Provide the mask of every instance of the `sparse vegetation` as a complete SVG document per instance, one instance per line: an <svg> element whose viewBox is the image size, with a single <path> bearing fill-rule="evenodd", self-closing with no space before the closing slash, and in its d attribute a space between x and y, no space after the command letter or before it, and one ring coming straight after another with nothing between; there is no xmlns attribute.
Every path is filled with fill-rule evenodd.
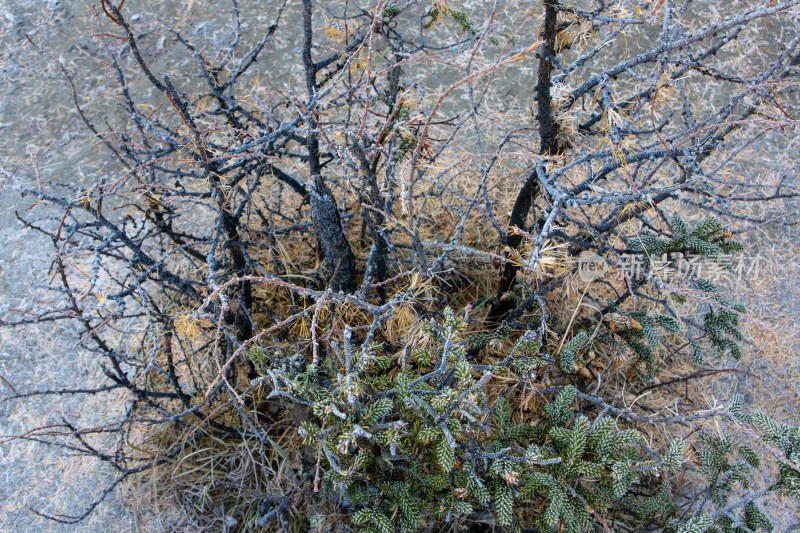
<svg viewBox="0 0 800 533"><path fill-rule="evenodd" d="M544 2L509 6L446 2L275 2L264 5L271 22L250 26L246 7L233 0L224 14L231 21L208 43L166 20L143 22L131 3L103 1L92 10L92 49L82 50L115 86L119 113L87 103L79 75L30 37L29 42L64 75L79 117L118 169L81 188L42 177L35 161L16 187L39 204L20 222L52 239L54 255L50 285L64 303L2 320L8 327L64 321L81 329L81 347L97 355L107 381L89 389L15 390L11 396L126 393L129 404L118 421L89 431L67 425L54 443L110 463L119 475L103 496L122 483L173 528L257 531L592 531L741 532L773 530L761 502L772 496L800 497L800 429L749 406L739 390L705 407L688 387L696 378L736 370L701 366L744 357L746 311L722 279L746 256L748 228L794 224L798 186L795 174L750 175L747 162L759 144L795 134L800 37L796 25L800 2ZM148 48L152 32L175 44L167 64ZM777 466L776 476L757 490L752 484L764 459ZM59 522L80 522L97 507L94 501L74 517L52 516ZM48 441L45 433L18 436Z"/></svg>

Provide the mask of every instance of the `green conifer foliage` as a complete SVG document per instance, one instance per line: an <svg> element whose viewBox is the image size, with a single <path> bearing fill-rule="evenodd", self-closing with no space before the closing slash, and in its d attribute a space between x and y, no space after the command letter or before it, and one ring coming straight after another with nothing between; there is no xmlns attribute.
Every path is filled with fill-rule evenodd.
<svg viewBox="0 0 800 533"><path fill-rule="evenodd" d="M310 399L313 420L300 424L301 443L319 460L326 495L355 509L350 522L364 532L413 531L432 521L467 523L476 516L489 516L498 526L536 525L544 530L589 531L596 516L623 505L644 513L658 505L664 523L670 518L662 505L670 493L670 484L659 481L663 475L680 467L685 443L677 438L660 458L642 452L643 434L611 417L576 413L579 391L571 385L565 386L542 409L541 416L519 416L503 395L492 400L488 394L495 370L527 372L544 364L539 341L529 334L523 335L500 367L480 368L466 360L465 318L448 309L440 320L431 320L425 324L427 343L387 375L381 348L373 345L360 351L351 346L352 334L345 334L345 346L334 348L337 360L324 380L325 369L312 366L289 382L293 397ZM555 364L564 369L589 338L581 332L565 345ZM655 496L645 499L630 494L635 486L660 486ZM707 460L709 472L727 466L717 458L728 451L723 446ZM677 324L668 318L640 316L646 323L674 329ZM700 527L706 522L695 520L684 527Z"/></svg>
<svg viewBox="0 0 800 533"><path fill-rule="evenodd" d="M291 379L281 380L291 397L310 404L312 418L298 425L302 446L319 461L323 494L331 501L345 502L351 513L350 522L359 532L415 532L439 522L468 525L476 520L510 528L537 526L542 531L590 532L597 520L622 513L652 528L671 533L699 531L739 532L772 530L770 522L754 500L734 504L736 491L748 488L759 459L755 450L724 433L713 434L701 431L696 435L697 469L705 478L704 501L687 508L677 500L672 476L689 467L684 439L676 438L659 454L647 447L644 435L627 418L581 408L585 401L595 399L571 385L562 386L537 413L522 413L503 395L492 395L495 372L513 372L521 379L543 366L554 365L564 372L590 340L583 331L575 335L553 361L539 352L542 345L534 331L522 334L507 357L493 366L476 365L467 358L466 318L447 308L440 319L424 323L426 341L405 359L392 362L374 342L359 349L352 345L354 334L347 329L342 347L332 343L330 368L310 365ZM778 423L761 413L743 414L743 397L736 394L720 412L755 428L763 440L781 451L781 472L771 490L798 495L800 429ZM626 313L643 327L628 338L654 350L661 341L657 330L678 331L681 325L669 315Z"/></svg>

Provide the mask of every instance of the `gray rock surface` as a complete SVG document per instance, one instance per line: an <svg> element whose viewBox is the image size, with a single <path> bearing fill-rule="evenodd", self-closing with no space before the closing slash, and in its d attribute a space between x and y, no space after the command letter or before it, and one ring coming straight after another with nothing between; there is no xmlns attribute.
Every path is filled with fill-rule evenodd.
<svg viewBox="0 0 800 533"><path fill-rule="evenodd" d="M1 0L0 5L0 134L0 203L0 317L7 317L9 309L34 310L53 300L55 295L40 287L47 282L52 245L45 236L22 228L13 212L31 207L31 200L12 190L14 182L34 176L25 148L29 146L44 177L71 183L81 179L74 168L70 168L69 155L80 151L89 139L79 129L74 112L69 111L66 81L24 39L25 34L68 61L72 42L83 27L68 24L74 15L69 10L86 9L82 3ZM99 426L124 405L120 399L111 395L91 401L83 395L0 400L0 532L70 531L109 532L138 530L132 515L120 502L115 490L84 523L73 525L58 524L34 514L31 509L54 515L80 515L114 478L110 467L90 458L77 458L64 449L11 438L67 420L81 427ZM20 392L97 383L100 371L96 361L76 347L77 340L67 323L0 330L0 396L5 397L15 389ZM58 431L60 427L50 427L42 432Z"/></svg>

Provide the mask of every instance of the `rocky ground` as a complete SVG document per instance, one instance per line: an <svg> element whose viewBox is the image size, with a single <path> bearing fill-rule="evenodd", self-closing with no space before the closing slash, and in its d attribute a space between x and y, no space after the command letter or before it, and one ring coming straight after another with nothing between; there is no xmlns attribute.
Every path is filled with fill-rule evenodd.
<svg viewBox="0 0 800 533"><path fill-rule="evenodd" d="M47 281L52 245L44 235L22 229L15 216L15 210L23 211L33 203L13 190L13 184L31 176L30 160L24 149L30 148L44 177L60 182L75 183L88 173L91 165L75 169L70 163L70 155L84 151L88 137L80 131L68 103L65 80L25 41L25 34L69 61L71 43L84 28L68 24L77 16L71 9L85 9L84 3L15 1L0 1L0 115L0 179L2 183L0 221L0 317L7 316L10 309L35 310L54 298L43 286ZM61 525L36 515L34 510L53 515L80 515L114 478L110 468L93 460L77 458L59 448L43 446L28 440L8 440L11 436L22 435L43 427L54 426L40 431L55 432L64 419L83 427L99 425L123 404L111 395L99 401L89 401L84 395L0 400L0 531L17 532L50 531L136 531L134 515L112 493L82 525ZM101 371L96 362L76 347L77 340L67 323L13 329L0 329L0 396L12 393L96 383Z"/></svg>

